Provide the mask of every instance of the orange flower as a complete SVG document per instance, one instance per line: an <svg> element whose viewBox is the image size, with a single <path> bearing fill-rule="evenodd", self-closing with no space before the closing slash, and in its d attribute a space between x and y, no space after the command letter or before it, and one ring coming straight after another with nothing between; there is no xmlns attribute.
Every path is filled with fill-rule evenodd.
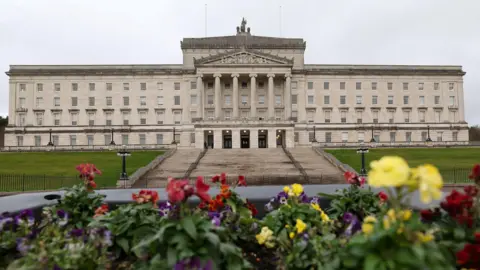
<svg viewBox="0 0 480 270"><path fill-rule="evenodd" d="M95 210L95 213L94 218L100 216L101 216L108 212L109 208L110 207L106 204L104 204L102 205Z"/></svg>
<svg viewBox="0 0 480 270"><path fill-rule="evenodd" d="M134 193L132 193L132 199L136 201L138 203L147 203L152 202L155 206L159 198L158 194L156 191L150 190L141 190L138 194Z"/></svg>

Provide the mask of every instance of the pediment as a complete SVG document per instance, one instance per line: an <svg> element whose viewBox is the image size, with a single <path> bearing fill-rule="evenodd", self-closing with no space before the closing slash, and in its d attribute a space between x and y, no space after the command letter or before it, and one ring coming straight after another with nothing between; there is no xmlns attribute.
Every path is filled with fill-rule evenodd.
<svg viewBox="0 0 480 270"><path fill-rule="evenodd" d="M293 65L293 60L281 57L260 52L245 50L239 51L231 51L226 53L220 54L198 59L195 59L195 65L203 65L207 66L214 65L277 65L286 65L290 66Z"/></svg>

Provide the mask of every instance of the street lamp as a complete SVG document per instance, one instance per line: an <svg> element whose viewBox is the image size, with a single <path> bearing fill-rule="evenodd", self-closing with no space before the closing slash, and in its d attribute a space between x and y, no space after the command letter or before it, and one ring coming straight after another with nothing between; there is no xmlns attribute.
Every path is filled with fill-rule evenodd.
<svg viewBox="0 0 480 270"><path fill-rule="evenodd" d="M430 137L430 128L428 124L427 127L427 135L426 142L429 146L432 142L432 139Z"/></svg>
<svg viewBox="0 0 480 270"><path fill-rule="evenodd" d="M47 145L48 146L53 147L54 145L52 141L52 129L49 129L49 141Z"/></svg>
<svg viewBox="0 0 480 270"><path fill-rule="evenodd" d="M111 140L110 145L113 146L115 145L114 138L114 130L112 127L111 132Z"/></svg>
<svg viewBox="0 0 480 270"><path fill-rule="evenodd" d="M312 142L315 143L317 142L316 137L316 127L314 124L313 129L313 138Z"/></svg>
<svg viewBox="0 0 480 270"><path fill-rule="evenodd" d="M122 171L120 176L120 180L128 180L128 176L126 170L126 158L127 156L131 156L130 152L127 151L125 145L123 145L121 149L117 152L117 156L123 157L122 158Z"/></svg>
<svg viewBox="0 0 480 270"><path fill-rule="evenodd" d="M173 137L171 145L172 144L176 144L175 136L176 134L176 130L174 126L173 128L173 132L172 133Z"/></svg>
<svg viewBox="0 0 480 270"><path fill-rule="evenodd" d="M357 151L357 153L361 154L361 167L362 165L360 172L360 176L365 176L367 174L365 166L365 154L369 152L368 148L364 147L363 148L359 148Z"/></svg>

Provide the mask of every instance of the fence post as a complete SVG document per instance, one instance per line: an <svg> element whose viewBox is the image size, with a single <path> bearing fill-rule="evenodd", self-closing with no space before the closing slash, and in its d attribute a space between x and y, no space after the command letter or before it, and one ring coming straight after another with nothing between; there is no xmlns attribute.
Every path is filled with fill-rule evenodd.
<svg viewBox="0 0 480 270"><path fill-rule="evenodd" d="M44 173L44 180L43 178L44 182L44 190L46 190L46 176Z"/></svg>
<svg viewBox="0 0 480 270"><path fill-rule="evenodd" d="M22 179L22 190L24 193L25 189L25 174L23 174Z"/></svg>

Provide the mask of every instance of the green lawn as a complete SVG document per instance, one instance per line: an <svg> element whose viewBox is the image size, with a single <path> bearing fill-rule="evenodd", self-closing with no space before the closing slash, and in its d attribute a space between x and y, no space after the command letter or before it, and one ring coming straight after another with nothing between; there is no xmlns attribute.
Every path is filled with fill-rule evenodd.
<svg viewBox="0 0 480 270"><path fill-rule="evenodd" d="M75 168L78 164L85 163L93 163L102 172L102 176L97 176L96 180L98 187L110 187L115 186L121 172L122 161L113 150L112 152L49 152L27 153L0 153L0 192L5 191L32 190L53 189L65 186L70 186L79 181L77 172ZM135 151L127 158L126 167L127 173L130 175L139 168L145 166L156 157L162 154L162 151Z"/></svg>
<svg viewBox="0 0 480 270"><path fill-rule="evenodd" d="M480 163L480 148L379 148L377 149L370 149L366 156L366 167L368 171L370 161L379 159L383 156L392 155L400 156L406 159L411 167L427 163L435 165L440 171L447 182L466 182L469 173L474 164ZM356 149L326 149L325 151L332 154L342 162L349 165L356 170L360 172L361 166L361 155L356 153Z"/></svg>

